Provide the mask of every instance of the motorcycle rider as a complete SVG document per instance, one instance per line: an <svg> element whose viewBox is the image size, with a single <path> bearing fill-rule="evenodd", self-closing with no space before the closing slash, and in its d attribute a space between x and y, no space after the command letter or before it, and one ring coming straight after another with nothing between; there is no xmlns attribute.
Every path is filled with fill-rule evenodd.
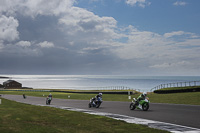
<svg viewBox="0 0 200 133"><path fill-rule="evenodd" d="M136 104L136 106L140 107L138 108L142 108L142 106L138 103L142 100L145 100L147 95L146 91L145 93L144 91L137 99ZM138 106L138 105L139 105L140 106Z"/></svg>
<svg viewBox="0 0 200 133"><path fill-rule="evenodd" d="M94 97L96 98L92 98L92 101L93 105L97 105L95 103L98 98L101 97L102 99L102 93L99 93L99 94Z"/></svg>
<svg viewBox="0 0 200 133"><path fill-rule="evenodd" d="M48 104L50 104L52 99L52 94L50 93L47 97Z"/></svg>
<svg viewBox="0 0 200 133"><path fill-rule="evenodd" d="M25 93L24 95L23 93L23 98L26 99Z"/></svg>
<svg viewBox="0 0 200 133"><path fill-rule="evenodd" d="M50 92L49 96L48 96L51 101L52 99L52 94Z"/></svg>

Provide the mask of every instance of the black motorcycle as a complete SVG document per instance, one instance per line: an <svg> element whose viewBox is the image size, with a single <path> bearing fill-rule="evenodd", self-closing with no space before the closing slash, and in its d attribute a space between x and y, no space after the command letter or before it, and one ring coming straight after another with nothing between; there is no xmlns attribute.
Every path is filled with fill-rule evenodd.
<svg viewBox="0 0 200 133"><path fill-rule="evenodd" d="M94 107L99 108L102 102L103 102L101 97L98 97L98 98L94 100L93 98L91 99L90 100L89 104L89 108ZM94 101L94 102L93 103L93 101Z"/></svg>

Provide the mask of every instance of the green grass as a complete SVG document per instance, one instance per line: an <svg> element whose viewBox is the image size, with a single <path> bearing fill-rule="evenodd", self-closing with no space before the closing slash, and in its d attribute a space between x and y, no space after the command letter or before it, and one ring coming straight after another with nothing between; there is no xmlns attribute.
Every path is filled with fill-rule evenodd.
<svg viewBox="0 0 200 133"><path fill-rule="evenodd" d="M97 94L86 94L74 93L70 93L56 92L52 92L50 93L54 96L52 97L55 98L68 99L68 96L70 96L70 100L71 99L88 100L96 95ZM22 95L23 93L27 96L30 96L43 97L43 95L45 96L49 95L50 92L30 92L14 91L0 91L0 94L5 94ZM103 100L106 101L131 101L128 99L128 95L114 94L103 94ZM139 96L139 94L136 95Z"/></svg>
<svg viewBox="0 0 200 133"><path fill-rule="evenodd" d="M191 89L199 89L200 87L200 86L189 86L185 87L172 87L168 88L158 89L162 91L163 90L178 90Z"/></svg>
<svg viewBox="0 0 200 133"><path fill-rule="evenodd" d="M150 102L153 103L163 103L180 104L199 105L200 105L200 92L191 92L189 93L182 93L164 94L158 94L152 93L148 94L149 99L150 97ZM94 94L86 94L70 93L52 92L53 97L55 98L68 99L68 96L70 96L70 100L71 99L88 100L96 95ZM123 101L132 102L130 101L132 100L128 99L128 95L114 94L103 94L103 100L106 101ZM0 94L8 94L21 95L24 93L28 96L32 96L43 97L43 93L46 97L49 93L50 92L28 92L10 91L0 91ZM131 95L131 98L135 97L136 98L140 95L138 94L134 94L136 95Z"/></svg>
<svg viewBox="0 0 200 133"><path fill-rule="evenodd" d="M79 112L69 111L48 107L44 107L25 104L12 101L4 99L2 99L2 104L0 104L0 132L3 133L95 133L123 133L136 133L138 132L143 133L147 133L151 132L156 133L164 133L168 131L165 131L149 128L143 125L131 124L121 121L101 116L87 114Z"/></svg>
<svg viewBox="0 0 200 133"><path fill-rule="evenodd" d="M178 93L164 94L160 94L152 93L148 95L150 99L151 102L154 103L164 103L179 104L197 105L200 105L200 92L190 92L186 93Z"/></svg>

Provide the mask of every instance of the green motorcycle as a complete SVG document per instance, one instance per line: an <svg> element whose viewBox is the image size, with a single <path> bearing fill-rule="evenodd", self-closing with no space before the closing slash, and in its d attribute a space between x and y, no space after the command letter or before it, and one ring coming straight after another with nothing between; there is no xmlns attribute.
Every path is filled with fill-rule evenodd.
<svg viewBox="0 0 200 133"><path fill-rule="evenodd" d="M140 100L138 104L136 97L135 99L134 97L130 105L130 110L134 110L136 108L141 110L146 111L149 109L149 104L150 102L148 97L147 96L144 100Z"/></svg>

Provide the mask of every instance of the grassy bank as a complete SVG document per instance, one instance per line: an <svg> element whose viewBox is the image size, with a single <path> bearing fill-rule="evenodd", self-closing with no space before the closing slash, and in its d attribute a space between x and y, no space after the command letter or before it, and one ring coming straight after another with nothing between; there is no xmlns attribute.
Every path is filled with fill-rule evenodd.
<svg viewBox="0 0 200 133"><path fill-rule="evenodd" d="M163 103L180 104L199 105L200 105L200 92L190 92L186 93L181 93L163 94L158 94L152 93L148 94L148 96L150 99L151 103ZM95 94L86 94L70 93L52 92L51 92L54 98L69 99L68 95L69 97L70 95L70 99L89 100L90 98L95 96ZM8 94L21 95L24 93L28 96L46 97L49 93L50 92L27 92L9 91L0 91L0 94ZM128 95L110 94L103 94L103 100L106 101L123 101L132 102L130 101L132 100L128 99ZM136 98L140 95L138 94L134 94L136 95L131 95L131 98L135 97Z"/></svg>
<svg viewBox="0 0 200 133"><path fill-rule="evenodd" d="M145 133L151 132L156 133L164 133L167 131L163 131L146 127L147 126L133 124L129 124L122 121L116 120L109 118L101 116L91 115L83 113L63 110L54 108L29 105L15 102L10 100L2 99L2 104L0 104L0 132L3 133L60 133L91 133L95 132L102 133L122 133L127 132L138 133L136 132Z"/></svg>
<svg viewBox="0 0 200 133"><path fill-rule="evenodd" d="M193 92L200 92L200 86L188 86L186 87L174 87L159 89L154 91L154 93L161 94L174 93L178 93Z"/></svg>
<svg viewBox="0 0 200 133"><path fill-rule="evenodd" d="M200 87L200 86L188 86L184 87L174 87L166 88L158 89L162 91L163 90L179 90L192 89L199 89Z"/></svg>
<svg viewBox="0 0 200 133"><path fill-rule="evenodd" d="M150 98L151 103L164 103L177 104L181 104L196 105L200 105L200 92L190 92L186 93L179 93L163 94L158 94L152 93L148 95Z"/></svg>

